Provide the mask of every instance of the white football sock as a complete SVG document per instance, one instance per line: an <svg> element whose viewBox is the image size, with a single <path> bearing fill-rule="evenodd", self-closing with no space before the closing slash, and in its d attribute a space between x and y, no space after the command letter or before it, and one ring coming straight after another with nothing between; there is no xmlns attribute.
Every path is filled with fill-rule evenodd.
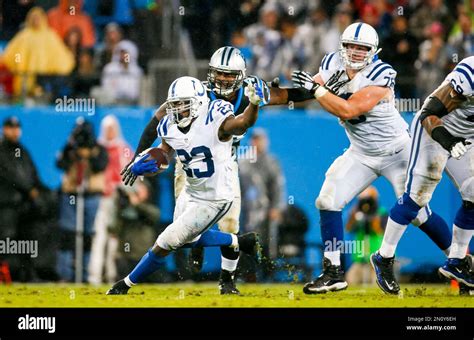
<svg viewBox="0 0 474 340"><path fill-rule="evenodd" d="M234 260L225 258L226 257L221 256L221 269L224 270L231 272L233 272L236 270L238 263L239 258L238 258Z"/></svg>
<svg viewBox="0 0 474 340"><path fill-rule="evenodd" d="M230 246L231 247L236 249L237 251L239 247L238 239L237 235L233 234L231 234L232 242Z"/></svg>
<svg viewBox="0 0 474 340"><path fill-rule="evenodd" d="M133 285L137 285L131 281L128 275L127 274L127 278L126 276L124 280L125 284L129 287L132 287Z"/></svg>
<svg viewBox="0 0 474 340"><path fill-rule="evenodd" d="M340 252L339 250L337 251L325 251L324 253L324 257L328 258L330 261L332 265L334 265L338 266L341 264L340 259Z"/></svg>
<svg viewBox="0 0 474 340"><path fill-rule="evenodd" d="M390 218L388 220L381 247L380 246L379 252L383 258L389 258L394 257L396 248L399 242L407 227L406 225L402 225L395 222Z"/></svg>
<svg viewBox="0 0 474 340"><path fill-rule="evenodd" d="M461 259L466 256L468 247L471 240L474 234L474 230L464 229L460 228L453 224L453 234L452 241L450 249L449 258L457 258Z"/></svg>

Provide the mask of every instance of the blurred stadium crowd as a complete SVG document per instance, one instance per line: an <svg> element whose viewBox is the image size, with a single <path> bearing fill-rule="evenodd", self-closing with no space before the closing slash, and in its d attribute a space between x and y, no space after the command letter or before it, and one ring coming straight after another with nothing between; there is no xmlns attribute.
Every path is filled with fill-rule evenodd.
<svg viewBox="0 0 474 340"><path fill-rule="evenodd" d="M175 57L181 40L174 41L177 32L184 33L189 43L186 57L192 56L195 60L207 60L217 48L230 44L241 49L247 60L249 74L254 74L268 81L279 75L283 84L289 84L291 70L300 68L316 74L323 55L338 49L338 38L346 26L359 19L375 27L379 34L382 59L392 65L398 71L397 92L401 98L424 97L431 89L430 84L439 83L456 62L473 53L474 47L473 27L474 3L470 0L358 0L348 1L292 0L245 0L241 1L223 0L170 0L164 1L142 0L17 0L1 2L0 71L0 101L7 102L49 103L62 96L95 97L99 104L120 104L157 103L156 96L158 84L147 86L154 62ZM154 100L142 100L146 91Z"/></svg>
<svg viewBox="0 0 474 340"><path fill-rule="evenodd" d="M359 20L374 26L379 34L382 59L391 64L398 73L396 87L397 96L404 98L425 98L459 60L474 53L474 1L408 0L327 1L313 0L171 0L165 1L133 0L2 0L0 17L0 102L4 104L38 105L55 103L58 98L94 98L98 105L154 105L160 102L168 85L156 83L156 71L168 67L164 60L203 61L201 79L205 79L208 59L217 48L226 45L237 46L247 59L247 73L269 80L279 76L281 84L290 86L291 71L298 69L316 73L324 55L339 49L339 36L348 25ZM165 225L157 225L161 211L157 205L159 192L157 180L139 182L132 190L120 186L120 171L134 155L123 135L115 116L107 116L102 121L99 137L95 137L91 123L79 119L55 165L64 171L60 193L52 191L43 185L25 147L20 143L21 123L13 117L4 120L0 145L0 238L37 239L41 245L55 250L40 259L25 257L0 257L0 278L25 281L46 280L73 281L76 216L76 200L80 192L85 197L84 234L85 262L83 278L92 283L111 282L128 272ZM294 206L284 207L284 179L275 157L269 154L267 136L260 130L252 135L251 142L260 152L257 163L244 164L241 171L244 202L250 203L243 215L247 222L264 215L256 224L268 226L277 223L280 227L279 253L289 257L302 256L308 222L303 212ZM366 217L357 219L357 211L352 212L349 229L357 225L374 239L372 248L376 249L382 233L378 206L374 197L369 205L359 204ZM192 276L183 269L173 278L166 273L157 273L163 281ZM178 253L176 261L184 269L186 258ZM255 187L263 196L251 201ZM127 250L122 240L139 246ZM51 223L57 225L57 233L50 232ZM7 276L3 260L7 260L10 272ZM21 149L21 157L11 156ZM166 177L172 182L172 171Z"/></svg>

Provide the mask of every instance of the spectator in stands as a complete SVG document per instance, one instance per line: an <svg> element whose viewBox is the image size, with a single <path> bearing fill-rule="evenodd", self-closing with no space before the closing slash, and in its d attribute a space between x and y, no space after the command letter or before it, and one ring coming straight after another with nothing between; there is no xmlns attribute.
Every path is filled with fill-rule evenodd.
<svg viewBox="0 0 474 340"><path fill-rule="evenodd" d="M343 3L337 6L336 12L332 20L331 27L329 28L321 39L320 47L320 51L324 54L331 53L339 49L339 43L340 37L345 28L352 23L352 11L350 5Z"/></svg>
<svg viewBox="0 0 474 340"><path fill-rule="evenodd" d="M81 32L81 42L80 40L81 47L85 47L90 48L94 46L95 42L95 30L91 19L88 14L84 13L82 10L83 4L83 0L59 0L58 5L48 11L48 17L49 25L64 39L68 33L73 27L77 29Z"/></svg>
<svg viewBox="0 0 474 340"><path fill-rule="evenodd" d="M452 16L444 3L443 5L443 0L424 0L423 5L419 9L414 12L409 21L409 24L411 32L417 39L421 41L430 37L431 36L430 29L431 25L435 22L442 22L447 32L449 32L452 26L453 22Z"/></svg>
<svg viewBox="0 0 474 340"><path fill-rule="evenodd" d="M76 97L89 97L90 91L92 87L100 84L100 75L97 71L94 65L93 58L93 49L81 49L79 53L77 71L73 81L74 85L73 90L73 95Z"/></svg>
<svg viewBox="0 0 474 340"><path fill-rule="evenodd" d="M346 278L349 284L375 283L375 274L372 269L369 260L370 255L380 247L383 237L384 230L383 227L386 223L388 216L386 209L379 206L378 199L378 193L375 187L369 186L358 196L358 200L355 207L352 209L349 220L346 226L347 231L353 233L355 241L360 244L354 248L362 250L359 252L356 251L352 253L352 265L347 273Z"/></svg>
<svg viewBox="0 0 474 340"><path fill-rule="evenodd" d="M268 152L269 142L267 134L265 130L260 128L255 128L252 133L250 145L256 150L256 158L239 160L239 168L242 192L242 232L257 231L260 235L260 239L262 243L264 253L269 259L269 232L275 224L277 226L281 221L282 212L285 207L285 179L277 159ZM255 274L255 268L252 261L248 261L248 257L242 255L241 259L244 268L251 267L244 271L250 271L250 277L246 276L251 281L256 279ZM267 260L263 266L263 279L267 278L271 270L270 262Z"/></svg>
<svg viewBox="0 0 474 340"><path fill-rule="evenodd" d="M458 22L459 30L454 32L449 38L448 43L448 53L454 57L455 55L457 60L451 60L452 64L452 68L458 62L466 57L474 55L474 30L472 24L472 20L470 16L465 13L461 12L458 17Z"/></svg>
<svg viewBox="0 0 474 340"><path fill-rule="evenodd" d="M76 76L79 65L79 59L80 53L82 49L81 45L82 35L81 31L76 27L72 27L66 34L64 37L64 42L73 55L75 60L75 67L73 71L73 76Z"/></svg>
<svg viewBox="0 0 474 340"><path fill-rule="evenodd" d="M248 65L248 69L249 75L253 73L264 79L270 79L275 76L272 71L272 63L279 46L281 37L278 31L278 23L280 15L280 8L273 3L268 2L260 10L260 17L258 22L249 26L244 29L244 33L250 46L252 46L252 54L254 57L252 63Z"/></svg>
<svg viewBox="0 0 474 340"><path fill-rule="evenodd" d="M31 219L33 204L38 197L40 192L41 183L37 171L30 154L23 144L19 143L22 131L19 120L13 116L5 119L3 123L3 137L0 141L0 240L4 241L8 238L14 240L24 235L28 235L28 230L31 225ZM13 280L19 280L20 271L22 271L22 263L27 254L23 255L4 255L0 254L0 267L3 261L7 261L10 267ZM31 229L29 233L31 236Z"/></svg>
<svg viewBox="0 0 474 340"><path fill-rule="evenodd" d="M84 240L83 281L87 282L88 266L90 255L92 237L94 233L94 223L101 196L105 189L105 178L104 174L108 161L107 149L97 143L91 124L80 117L77 121L65 147L59 155L56 163L58 168L64 171L61 188L59 225L61 234L61 241L57 268L58 274L63 281L72 281L74 277L74 260L76 221L76 209L79 197L83 192L84 202Z"/></svg>
<svg viewBox="0 0 474 340"><path fill-rule="evenodd" d="M109 283L115 281L117 272L115 263L117 244L117 238L108 234L108 229L112 224L117 212L114 197L117 188L121 183L120 171L132 160L133 153L128 144L123 138L119 121L114 115L108 115L102 120L98 143L106 149L108 156L108 164L105 170L105 188L103 197L101 198L95 222L95 233L92 244L91 256L89 270L89 283L98 284L102 283L102 276L105 261L105 267L106 279Z"/></svg>
<svg viewBox="0 0 474 340"><path fill-rule="evenodd" d="M45 11L38 7L34 7L27 15L25 28L18 33L8 44L2 57L3 62L14 75L14 92L16 95L25 94L31 95L37 90L36 85L36 75L68 75L74 67L74 57L55 32L48 27Z"/></svg>
<svg viewBox="0 0 474 340"><path fill-rule="evenodd" d="M113 52L117 45L122 39L122 31L119 25L115 23L109 23L105 28L104 42L100 44L96 51L95 56L95 61L94 61L96 68L101 72L105 66L112 61Z"/></svg>
<svg viewBox="0 0 474 340"><path fill-rule="evenodd" d="M102 74L102 95L97 98L106 103L123 104L132 105L138 103L140 92L140 83L142 78L143 72L137 62L138 52L136 45L132 42L128 40L122 40L115 48L112 62L106 65Z"/></svg>
<svg viewBox="0 0 474 340"><path fill-rule="evenodd" d="M415 80L416 76L415 67L415 62L418 56L418 44L416 39L408 30L408 21L406 17L396 15L393 20L392 29L389 35L381 43L382 50L381 53L381 58L392 66L398 72L396 82L396 94L401 98L414 98L416 94Z"/></svg>
<svg viewBox="0 0 474 340"><path fill-rule="evenodd" d="M280 32L281 38L278 48L271 65L270 78L266 79L272 79L276 76L279 76L282 84L289 83L291 82L291 72L296 69L302 69L307 59L311 49L311 46L307 45L307 40L304 36L305 32L298 27L296 20L293 16L285 15L280 19Z"/></svg>
<svg viewBox="0 0 474 340"><path fill-rule="evenodd" d="M308 72L316 74L318 70L325 53L321 48L321 42L323 38L327 33L331 27L331 23L326 12L321 6L310 12L309 17L303 25L301 25L299 29L306 40L305 45L309 48L307 60L303 69L308 71Z"/></svg>
<svg viewBox="0 0 474 340"><path fill-rule="evenodd" d="M447 72L448 58L446 45L444 39L443 25L439 22L435 22L430 25L429 33L430 38L422 42L419 48L419 57L415 65L417 69L417 82L418 96L423 100L435 89L436 85L442 82Z"/></svg>
<svg viewBox="0 0 474 340"><path fill-rule="evenodd" d="M13 38L14 35L19 31L20 25L24 22L28 12L34 7L35 0L25 0L21 1L1 1L0 22L1 27L0 34L0 40L5 40L7 41Z"/></svg>
<svg viewBox="0 0 474 340"><path fill-rule="evenodd" d="M376 4L368 3L364 5L360 14L360 18L362 22L369 24L376 29L380 40L384 39L389 33L392 20L392 17L388 11L388 4L383 0L374 1Z"/></svg>

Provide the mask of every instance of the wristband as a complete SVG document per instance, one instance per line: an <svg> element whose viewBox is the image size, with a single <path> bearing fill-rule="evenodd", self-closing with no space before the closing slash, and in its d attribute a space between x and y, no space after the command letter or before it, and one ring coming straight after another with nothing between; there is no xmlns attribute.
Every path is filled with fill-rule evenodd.
<svg viewBox="0 0 474 340"><path fill-rule="evenodd" d="M456 141L454 136L443 126L437 126L432 130L431 135L432 139L436 141L445 149L450 152L453 144Z"/></svg>

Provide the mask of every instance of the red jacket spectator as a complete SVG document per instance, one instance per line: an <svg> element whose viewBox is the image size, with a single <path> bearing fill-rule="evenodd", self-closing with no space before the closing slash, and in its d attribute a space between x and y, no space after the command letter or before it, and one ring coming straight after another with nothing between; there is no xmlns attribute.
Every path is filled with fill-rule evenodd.
<svg viewBox="0 0 474 340"><path fill-rule="evenodd" d="M48 20L51 28L53 28L63 39L70 30L71 28L76 27L82 32L82 40L81 45L84 47L91 48L95 43L95 33L93 24L91 18L82 11L83 4L83 0L59 0L59 4L48 11Z"/></svg>

